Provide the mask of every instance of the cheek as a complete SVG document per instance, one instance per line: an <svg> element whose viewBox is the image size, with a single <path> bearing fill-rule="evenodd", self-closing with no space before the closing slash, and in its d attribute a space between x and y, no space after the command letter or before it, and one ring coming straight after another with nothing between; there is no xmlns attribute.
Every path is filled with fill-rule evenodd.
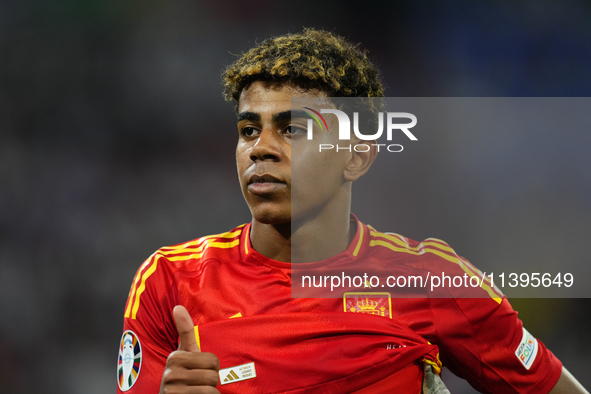
<svg viewBox="0 0 591 394"><path fill-rule="evenodd" d="M238 173L239 176L243 176L241 175L246 171L248 164L249 160L249 156L247 150L247 148L242 144L238 143L236 150L236 165Z"/></svg>
<svg viewBox="0 0 591 394"><path fill-rule="evenodd" d="M292 156L292 164L291 168L292 178L292 191L294 198L307 196L331 194L334 189L339 187L342 182L342 178L347 157L347 152L323 151L319 153L318 141L309 149L303 150Z"/></svg>

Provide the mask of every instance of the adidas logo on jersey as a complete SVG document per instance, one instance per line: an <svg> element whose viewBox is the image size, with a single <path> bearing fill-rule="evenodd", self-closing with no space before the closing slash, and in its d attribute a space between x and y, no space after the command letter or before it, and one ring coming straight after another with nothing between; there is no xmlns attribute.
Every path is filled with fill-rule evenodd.
<svg viewBox="0 0 591 394"><path fill-rule="evenodd" d="M256 377L256 372L254 362L249 363L233 367L222 369L219 372L220 379L221 385L232 383L254 378Z"/></svg>
<svg viewBox="0 0 591 394"><path fill-rule="evenodd" d="M224 382L227 382L232 381L238 379L239 379L239 377L235 372L234 370L230 370L230 372L224 380Z"/></svg>

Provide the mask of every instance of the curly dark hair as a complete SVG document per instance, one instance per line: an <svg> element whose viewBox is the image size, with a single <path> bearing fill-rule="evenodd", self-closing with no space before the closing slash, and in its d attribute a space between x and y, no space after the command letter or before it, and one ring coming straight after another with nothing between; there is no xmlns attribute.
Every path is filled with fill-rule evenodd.
<svg viewBox="0 0 591 394"><path fill-rule="evenodd" d="M305 28L301 33L285 35L268 39L241 56L238 60L226 69L223 76L224 96L227 101L238 102L242 91L255 81L282 82L291 82L304 89L317 89L324 92L331 97L384 97L384 92L379 71L368 59L365 51L341 37L327 31Z"/></svg>

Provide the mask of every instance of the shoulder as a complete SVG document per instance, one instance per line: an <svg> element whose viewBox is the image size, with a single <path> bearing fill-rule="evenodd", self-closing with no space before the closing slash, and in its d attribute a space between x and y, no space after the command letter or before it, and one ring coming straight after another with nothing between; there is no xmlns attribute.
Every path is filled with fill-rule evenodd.
<svg viewBox="0 0 591 394"><path fill-rule="evenodd" d="M467 298L476 297L493 298L498 305L504 296L487 275L465 258L460 255L446 242L437 238L428 238L422 241L416 241L402 235L390 232L381 232L368 225L368 244L371 255L386 260L390 263L406 266L415 270L419 270L428 275L429 286L433 289L437 288L450 293L450 298L458 297Z"/></svg>
<svg viewBox="0 0 591 394"><path fill-rule="evenodd" d="M369 235L369 246L374 253L380 253L387 254L398 259L406 259L414 257L418 257L427 258L431 263L434 261L444 265L448 263L459 265L468 261L460 257L450 245L441 239L433 238L428 238L422 241L417 241L393 232L381 232L368 225Z"/></svg>
<svg viewBox="0 0 591 394"><path fill-rule="evenodd" d="M208 235L185 242L160 248L151 256L156 260L163 259L171 270L186 269L192 269L201 262L210 258L217 259L223 259L240 254L239 246L244 238L242 233L248 230L248 226L244 224L226 232L212 235Z"/></svg>
<svg viewBox="0 0 591 394"><path fill-rule="evenodd" d="M179 270L186 271L198 270L203 263L209 259L223 260L230 259L239 255L240 251L238 247L243 239L242 234L247 225L243 224L229 231L222 233L200 237L189 241L159 248L156 252L152 254L140 268L140 271L144 272L147 277L152 273L157 272L173 274Z"/></svg>
<svg viewBox="0 0 591 394"><path fill-rule="evenodd" d="M125 317L135 318L143 299L147 297L157 302L170 290L180 274L191 273L192 278L199 275L207 261L216 260L221 262L234 260L240 257L240 250L241 240L245 239L243 232L248 230L248 226L243 224L227 232L205 236L181 243L160 248L144 261L137 271L132 283L126 306Z"/></svg>

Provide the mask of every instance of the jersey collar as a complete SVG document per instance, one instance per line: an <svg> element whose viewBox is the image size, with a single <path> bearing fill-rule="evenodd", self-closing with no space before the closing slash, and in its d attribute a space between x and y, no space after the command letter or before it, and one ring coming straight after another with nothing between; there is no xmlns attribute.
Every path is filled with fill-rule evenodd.
<svg viewBox="0 0 591 394"><path fill-rule="evenodd" d="M350 215L350 221L356 224L356 234L346 250L330 258L316 262L304 263L298 263L298 267L307 268L311 268L318 267L330 264L348 262L352 260L357 259L363 256L369 247L369 230L368 226L358 220L352 212ZM290 269L292 264L271 259L257 252L251 245L250 238L251 223L247 224L242 232L240 243L241 247L240 252L243 261L248 262L260 263L277 268L286 269Z"/></svg>

